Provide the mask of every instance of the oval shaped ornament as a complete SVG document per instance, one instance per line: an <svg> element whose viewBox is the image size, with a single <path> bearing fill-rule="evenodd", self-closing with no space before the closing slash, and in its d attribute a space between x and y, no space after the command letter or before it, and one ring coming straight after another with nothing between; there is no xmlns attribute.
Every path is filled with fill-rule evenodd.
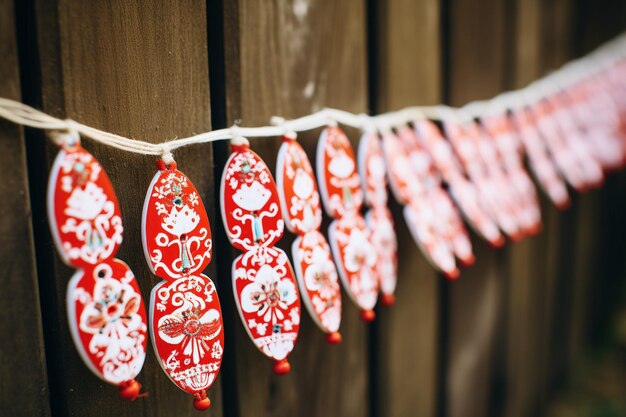
<svg viewBox="0 0 626 417"><path fill-rule="evenodd" d="M184 275L192 275L204 270L211 261L212 251L212 239L208 217L200 195L190 180L181 172L174 167L157 171L149 187L144 204L142 223L142 235L144 251L147 263L154 274L166 280L175 280Z"/></svg>
<svg viewBox="0 0 626 417"><path fill-rule="evenodd" d="M277 185L283 214L287 228L292 232L300 235L313 230L318 230L321 224L322 216L320 198L313 170L307 155L301 145L296 140L286 140L282 144L277 157Z"/></svg>
<svg viewBox="0 0 626 417"><path fill-rule="evenodd" d="M341 320L341 294L337 269L332 259L330 248L323 235L318 230L321 224L321 204L314 173L307 155L301 145L293 138L284 137L277 159L277 185L284 219L288 229L299 235L292 244L292 253L296 277L304 303L311 316L320 329L328 334L328 343L338 343L342 339L338 331Z"/></svg>
<svg viewBox="0 0 626 417"><path fill-rule="evenodd" d="M108 383L120 385L133 380L141 370L146 356L147 330L146 312L139 288L132 272L124 262L116 259L110 259L76 272L69 282L67 290L67 304L69 325L74 342L81 357L93 373Z"/></svg>
<svg viewBox="0 0 626 417"><path fill-rule="evenodd" d="M360 139L358 154L359 169L363 183L365 201L372 208L365 214L366 222L371 232L372 242L377 255L377 261L374 268L382 294L383 305L391 305L394 301L394 294L397 282L397 239L391 214L387 207L386 170L383 152L377 135L367 133Z"/></svg>
<svg viewBox="0 0 626 417"><path fill-rule="evenodd" d="M163 281L152 289L150 308L150 327L153 345L159 363L170 379L181 389L191 394L200 395L212 386L221 367L224 345L224 339L221 308L217 292L213 283L206 275L200 274L185 276L174 281Z"/></svg>
<svg viewBox="0 0 626 417"><path fill-rule="evenodd" d="M254 250L249 251L236 258L232 266L233 289L238 310L246 331L257 347L267 356L279 362L285 361L294 346L298 335L300 322L300 301L296 282L293 271L286 254L282 250L272 247L257 246Z"/></svg>
<svg viewBox="0 0 626 417"><path fill-rule="evenodd" d="M284 223L279 205L279 199L275 183L268 168L258 155L246 147L232 153L226 164L221 183L221 193L222 217L227 230L227 234L232 246L244 251L252 250L256 245L273 246L283 235Z"/></svg>
<svg viewBox="0 0 626 417"><path fill-rule="evenodd" d="M324 332L333 333L338 331L341 320L341 294L337 269L333 261L330 248L323 235L316 229L294 239L292 247L295 271L304 303L314 321Z"/></svg>
<svg viewBox="0 0 626 417"><path fill-rule="evenodd" d="M111 183L105 171L95 158L78 143L62 147L55 160L50 175L48 187L48 213L52 234L58 251L65 263L78 268L87 268L102 261L113 258L122 241L123 230L121 214L116 196Z"/></svg>
<svg viewBox="0 0 626 417"><path fill-rule="evenodd" d="M362 216L357 211L348 216L344 216L332 222L329 227L329 240L340 277L349 296L365 313L363 318L367 320L367 315L374 307L377 301L379 285L374 269L377 261L377 255L375 247L371 244L371 234Z"/></svg>
<svg viewBox="0 0 626 417"><path fill-rule="evenodd" d="M343 131L337 127L326 127L320 137L317 148L317 171L322 199L325 208L328 215L334 218L338 218L349 212L359 211L363 201L360 178L357 171L355 156L351 144Z"/></svg>

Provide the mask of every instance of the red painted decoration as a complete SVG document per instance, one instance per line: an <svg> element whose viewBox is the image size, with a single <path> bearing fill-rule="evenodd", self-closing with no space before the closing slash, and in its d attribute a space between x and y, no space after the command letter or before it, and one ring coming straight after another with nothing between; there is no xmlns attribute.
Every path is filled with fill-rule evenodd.
<svg viewBox="0 0 626 417"><path fill-rule="evenodd" d="M303 301L315 323L325 332L329 334L329 343L337 343L342 337L337 333L341 320L341 294L337 270L333 262L330 248L324 237L318 230L321 223L321 202L312 167L304 150L295 139L284 138L277 160L277 185L284 219L288 229L299 235L292 244L292 251L295 271Z"/></svg>
<svg viewBox="0 0 626 417"><path fill-rule="evenodd" d="M256 153L252 152L247 144L233 146L233 152L227 162L221 179L221 210L228 237L233 246L245 252L233 261L232 274L235 299L244 327L255 344L265 355L275 360L274 372L278 374L285 374L290 368L286 358L292 350L298 335L301 310L296 280L286 254L273 246L282 236L284 226L277 189L269 169Z"/></svg>
<svg viewBox="0 0 626 417"><path fill-rule="evenodd" d="M366 221L371 232L372 243L377 255L377 261L374 268L379 284L382 295L381 299L384 305L389 306L395 302L394 294L397 282L397 239L391 214L387 207L388 198L386 187L386 167L382 148L378 136L367 132L360 140L358 153L359 171L362 178L366 204L371 208L365 215Z"/></svg>
<svg viewBox="0 0 626 417"><path fill-rule="evenodd" d="M101 165L80 144L78 138L68 138L56 158L51 171L48 187L48 212L51 229L58 252L66 263L79 269L69 282L67 292L68 319L74 343L82 359L94 374L106 382L120 386L120 397L132 400L140 396L141 385L134 379L142 369L146 352L147 331L145 307L136 281L133 274L125 263L114 258L122 239L123 230L120 210L112 185Z"/></svg>
<svg viewBox="0 0 626 417"><path fill-rule="evenodd" d="M363 196L360 177L358 173L354 153L347 137L338 127L327 127L322 133L317 146L317 171L322 199L325 209L330 216L336 218L329 227L329 241L339 274L349 296L363 311L362 317L366 322L375 319L373 309L377 301L379 283L374 269L377 261L376 248L372 245L370 231L359 211L363 202Z"/></svg>
<svg viewBox="0 0 626 417"><path fill-rule="evenodd" d="M212 281L201 273L211 261L212 251L212 241L208 217L198 191L187 177L173 163L168 166L159 160L158 169L147 191L142 218L142 237L145 257L152 271L165 280L152 289L150 304L150 329L154 349L159 363L172 382L181 389L195 397L194 406L200 410L207 409L211 404L205 393L213 384L220 369L224 346L224 339L221 309L217 292Z"/></svg>

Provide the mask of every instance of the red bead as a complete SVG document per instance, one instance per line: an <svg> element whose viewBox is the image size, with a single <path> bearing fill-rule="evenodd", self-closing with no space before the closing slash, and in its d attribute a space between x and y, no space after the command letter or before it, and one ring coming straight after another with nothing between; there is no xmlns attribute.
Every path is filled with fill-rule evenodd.
<svg viewBox="0 0 626 417"><path fill-rule="evenodd" d="M388 307L393 305L394 303L395 305L395 295L393 294L383 294L381 300L383 305Z"/></svg>
<svg viewBox="0 0 626 417"><path fill-rule="evenodd" d="M118 392L120 397L127 400L133 401L138 398L147 395L140 393L141 389L141 384L135 380L130 380L120 385L120 388Z"/></svg>
<svg viewBox="0 0 626 417"><path fill-rule="evenodd" d="M249 149L249 145L247 144L238 144L234 145L231 145L231 147L232 151L237 153L242 152L243 152Z"/></svg>
<svg viewBox="0 0 626 417"><path fill-rule="evenodd" d="M460 259L460 261L462 264L462 265L467 267L472 266L475 262L475 257L472 253L470 257Z"/></svg>
<svg viewBox="0 0 626 417"><path fill-rule="evenodd" d="M342 337L340 333L338 332L331 332L327 334L326 341L330 344L337 344L341 343L342 339Z"/></svg>
<svg viewBox="0 0 626 417"><path fill-rule="evenodd" d="M497 240L489 242L491 247L495 249L498 249L504 246L506 239L505 240L504 236L500 235Z"/></svg>
<svg viewBox="0 0 626 417"><path fill-rule="evenodd" d="M206 396L206 392L204 390L200 392L195 394L195 398L193 402L194 407L199 411L204 411L209 409L211 404L211 403L210 399Z"/></svg>
<svg viewBox="0 0 626 417"><path fill-rule="evenodd" d="M452 280L456 279L460 276L460 272L458 268L456 268L452 270L444 273L447 279Z"/></svg>
<svg viewBox="0 0 626 417"><path fill-rule="evenodd" d="M166 169L166 165L164 161L163 160L159 160L157 161L156 162L156 166L158 170L164 171Z"/></svg>
<svg viewBox="0 0 626 417"><path fill-rule="evenodd" d="M376 315L374 311L372 310L361 310L361 311L360 315L362 320L367 323L369 323L375 320Z"/></svg>
<svg viewBox="0 0 626 417"><path fill-rule="evenodd" d="M274 364L273 368L273 372L277 375L284 375L290 372L290 365L286 358L281 360L277 360Z"/></svg>

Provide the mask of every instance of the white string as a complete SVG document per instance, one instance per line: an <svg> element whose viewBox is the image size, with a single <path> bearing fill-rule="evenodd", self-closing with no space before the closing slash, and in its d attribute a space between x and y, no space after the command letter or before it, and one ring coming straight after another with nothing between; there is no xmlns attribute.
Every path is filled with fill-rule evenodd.
<svg viewBox="0 0 626 417"><path fill-rule="evenodd" d="M50 136L57 144L69 135L75 137L79 135L118 149L138 154L160 156L167 163L174 162L172 151L189 145L207 143L219 140L230 140L234 144L242 144L247 142L246 137L262 138L282 136L289 132L301 132L339 123L366 131L386 132L413 121L426 118L436 120L454 120L461 121L488 115L501 114L509 110L531 105L564 89L600 72L626 57L626 32L582 58L569 62L559 69L521 89L502 93L490 100L475 101L458 108L443 105L410 107L396 111L373 116L362 113L356 114L341 110L328 108L297 119L289 120L276 116L272 117L270 126L250 127L233 126L228 128L205 132L194 136L171 140L160 143L154 143L128 138L88 126L70 119L59 119L19 102L0 97L0 117L20 125L51 131Z"/></svg>

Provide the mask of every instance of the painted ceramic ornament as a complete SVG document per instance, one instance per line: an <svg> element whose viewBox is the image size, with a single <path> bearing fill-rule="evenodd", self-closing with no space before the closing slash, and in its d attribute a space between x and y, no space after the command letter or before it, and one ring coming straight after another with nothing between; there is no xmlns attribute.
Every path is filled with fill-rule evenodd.
<svg viewBox="0 0 626 417"><path fill-rule="evenodd" d="M491 163L499 163L502 174L515 199L518 210L518 220L522 233L529 235L537 234L542 228L539 204L534 185L523 166L521 158L521 146L518 136L514 132L508 114L484 116L481 121L486 131L491 137L495 150L496 159Z"/></svg>
<svg viewBox="0 0 626 417"><path fill-rule="evenodd" d="M545 143L549 152L553 157L556 165L560 173L570 185L579 191L585 191L587 187L585 179L577 157L564 141L558 124L554 116L552 107L547 101L543 100L535 104L531 109L531 113L536 122L537 129Z"/></svg>
<svg viewBox="0 0 626 417"><path fill-rule="evenodd" d="M563 180L559 175L553 161L535 127L535 121L528 109L523 108L512 111L512 119L518 133L528 159L530 169L544 192L558 208L565 208L569 206L570 200L566 186Z"/></svg>
<svg viewBox="0 0 626 417"><path fill-rule="evenodd" d="M416 130L406 127L398 129L397 136L403 144L404 149L408 156L414 173L419 181L425 184L425 192L424 201L436 208L439 215L433 218L434 226L440 235L447 241L456 257L466 266L472 265L475 260L470 240L460 215L450 196L443 188L442 177L450 184L455 184L454 179L460 177L460 165L452 152L450 145L445 141L437 128L429 121L419 121L425 136L417 136ZM435 166L435 152L438 159L437 166ZM424 130L423 126L429 128Z"/></svg>
<svg viewBox="0 0 626 417"><path fill-rule="evenodd" d="M476 186L482 201L491 216L497 223L501 230L505 233L514 241L518 241L524 236L520 222L520 205L516 203L515 197L500 164L496 148L484 130L475 121L470 121L461 125L468 137L473 143L477 150L477 157L482 167L481 174L470 177Z"/></svg>
<svg viewBox="0 0 626 417"><path fill-rule="evenodd" d="M78 269L70 281L67 290L67 305L69 325L75 346L81 357L91 371L104 381L120 387L119 395L123 398L133 400L145 394L140 394L141 386L135 379L142 368L146 353L147 331L145 306L133 274L125 263L114 257L122 241L123 229L120 209L111 183L103 168L89 152L82 147L78 138L68 134L64 141L52 167L48 185L48 215L54 242L61 257L65 263Z"/></svg>
<svg viewBox="0 0 626 417"><path fill-rule="evenodd" d="M393 193L397 201L404 206L403 214L413 238L429 263L436 269L444 273L447 278L454 279L458 277L460 272L456 265L455 258L450 245L444 237L440 235L437 225L438 219L436 214L429 205L426 188L420 181L415 181L411 163L402 143L398 137L390 132L382 134L382 141L389 182Z"/></svg>
<svg viewBox="0 0 626 417"><path fill-rule="evenodd" d="M285 252L272 246L282 237L284 226L277 189L269 169L257 154L250 150L247 140L239 138L232 142L232 153L225 165L221 181L221 211L227 234L232 245L245 252L234 260L232 267L233 288L236 302L245 329L259 350L276 361L273 370L277 374L287 374L291 368L286 358L292 350L298 335L301 312L299 294L294 273Z"/></svg>
<svg viewBox="0 0 626 417"><path fill-rule="evenodd" d="M223 323L219 297L211 279L201 273L210 263L212 255L212 241L208 215L198 192L188 177L178 170L174 161L166 165L162 160L157 162L158 169L149 187L145 198L142 221L142 238L145 257L152 272L165 280L154 287L151 293L150 308L150 330L154 349L159 363L172 382L184 391L194 396L194 406L201 411L211 407L206 392L213 384L220 370L224 347Z"/></svg>
<svg viewBox="0 0 626 417"><path fill-rule="evenodd" d="M397 239L391 214L387 207L388 197L386 187L386 169L384 157L380 141L376 134L366 132L359 141L358 156L359 171L362 179L365 202L370 208L365 216L367 224L371 232L372 242L378 258L374 269L379 283L383 304L389 306L395 302L395 291L397 283Z"/></svg>
<svg viewBox="0 0 626 417"><path fill-rule="evenodd" d="M332 343L339 343L342 337L338 331L341 320L341 294L338 275L328 243L319 230L322 214L320 198L313 170L305 151L295 139L295 134L285 136L277 157L276 180L284 220L288 229L298 235L292 246L292 251L295 272L304 304L318 327L327 334L327 342Z"/></svg>
<svg viewBox="0 0 626 417"><path fill-rule="evenodd" d="M363 194L354 153L346 135L337 126L329 126L323 130L317 145L317 172L322 199L326 212L335 219L330 225L328 231L330 245L340 277L349 296L361 309L361 318L368 322L374 320L375 316L373 309L377 301L379 286L378 280L374 270L377 257L376 250L371 243L371 235L365 221L359 211L363 202Z"/></svg>

